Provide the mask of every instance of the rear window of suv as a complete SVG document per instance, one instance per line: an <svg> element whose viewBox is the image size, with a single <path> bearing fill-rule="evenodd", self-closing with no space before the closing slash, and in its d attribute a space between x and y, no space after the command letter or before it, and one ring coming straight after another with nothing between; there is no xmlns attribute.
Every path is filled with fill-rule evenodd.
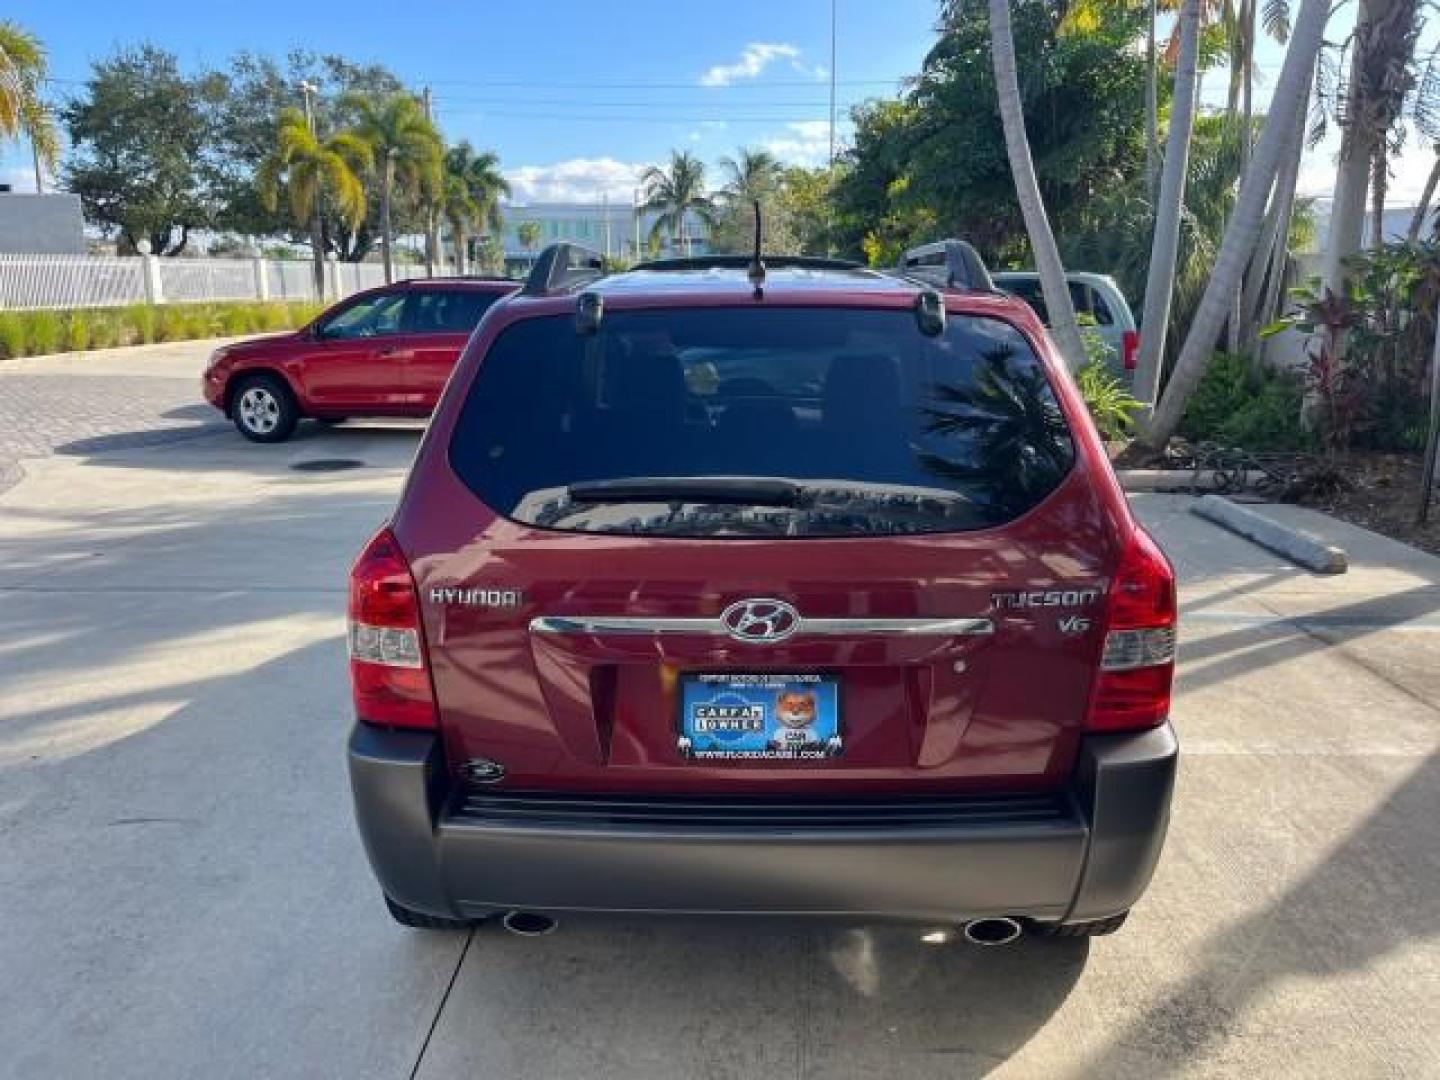
<svg viewBox="0 0 1440 1080"><path fill-rule="evenodd" d="M449 461L459 477L488 507L519 522L549 529L662 536L805 537L965 531L1004 523L1032 508L1058 485L1073 463L1075 448L1046 372L1023 336L1006 321L952 315L942 336L925 337L909 310L747 307L606 313L599 333L581 336L571 315L522 320L503 331L484 358L452 437Z"/></svg>

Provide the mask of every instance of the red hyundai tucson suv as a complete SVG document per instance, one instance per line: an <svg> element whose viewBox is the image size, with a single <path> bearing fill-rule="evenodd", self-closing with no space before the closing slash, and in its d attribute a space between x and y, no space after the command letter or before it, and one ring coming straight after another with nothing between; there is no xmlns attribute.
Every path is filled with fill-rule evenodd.
<svg viewBox="0 0 1440 1080"><path fill-rule="evenodd" d="M355 713L348 758L360 833L392 915L406 926L449 929L497 915L513 930L541 932L562 912L773 914L957 925L972 942L1005 943L1025 930L1079 935L1115 930L1148 883L1163 843L1178 750L1168 719L1176 632L1175 576L1164 554L1133 517L1082 401L1044 330L1026 304L995 292L969 246L952 241L912 254L894 275L823 259L719 257L654 263L606 277L584 251L561 245L544 252L526 289L496 306L467 348L425 435L396 512L352 567L348 638Z"/></svg>
<svg viewBox="0 0 1440 1080"><path fill-rule="evenodd" d="M355 416L424 417L430 415L463 347L488 307L520 286L509 279L454 278L404 281L356 294L331 307L303 329L223 346L214 351L201 381L205 399L230 417L241 434L252 441L271 444L289 439L302 416L335 422Z"/></svg>

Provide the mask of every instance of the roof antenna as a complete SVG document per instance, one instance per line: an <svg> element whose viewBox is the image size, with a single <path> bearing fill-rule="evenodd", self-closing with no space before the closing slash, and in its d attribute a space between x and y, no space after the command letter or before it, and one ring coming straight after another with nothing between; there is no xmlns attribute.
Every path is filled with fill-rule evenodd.
<svg viewBox="0 0 1440 1080"><path fill-rule="evenodd" d="M762 258L762 221L760 200L753 200L755 221L754 236L754 248L752 260L747 271L747 277L754 288L754 298L758 300L763 298L763 287L766 276L766 268Z"/></svg>

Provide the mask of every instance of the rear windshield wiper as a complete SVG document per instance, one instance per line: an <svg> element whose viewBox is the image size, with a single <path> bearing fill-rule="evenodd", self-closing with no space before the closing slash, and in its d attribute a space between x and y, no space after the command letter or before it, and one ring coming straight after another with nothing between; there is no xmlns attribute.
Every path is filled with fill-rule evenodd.
<svg viewBox="0 0 1440 1080"><path fill-rule="evenodd" d="M690 502L760 506L797 507L805 501L805 489L795 482L779 478L705 476L701 477L633 477L574 482L566 489L570 501L575 503L674 502Z"/></svg>

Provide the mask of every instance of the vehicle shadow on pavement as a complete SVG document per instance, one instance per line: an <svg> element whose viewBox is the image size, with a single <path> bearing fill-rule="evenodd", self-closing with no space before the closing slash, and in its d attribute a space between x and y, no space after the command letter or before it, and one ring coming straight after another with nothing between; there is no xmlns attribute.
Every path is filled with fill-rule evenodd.
<svg viewBox="0 0 1440 1080"><path fill-rule="evenodd" d="M297 447L345 449L365 440L413 444L424 431L421 427L388 424L382 421L371 423L348 421L343 426L327 426L314 422L302 422L288 441L276 444L251 444L211 409L196 417L199 423L102 434L57 445L53 453L70 456L95 457L98 464L170 470L188 468L207 469L215 467L212 460L189 461L163 456L148 458L106 456L119 451L150 448L208 438L207 449L253 454L257 466L268 463L276 455ZM185 410L174 410L166 417L179 414Z"/></svg>
<svg viewBox="0 0 1440 1080"><path fill-rule="evenodd" d="M1250 916L1217 930L1200 946L1205 961L1192 967L1192 973L1113 1033L1102 1052L1061 1075L1073 1078L1191 1074L1202 1061L1236 1060L1225 1045L1245 1039L1252 1052L1270 1039L1272 1048L1296 1045L1292 1035L1252 1015L1258 1008L1290 1006L1294 1019L1329 1063L1325 1075L1379 1075L1381 1060L1397 1075L1432 1075L1436 1059L1425 1060L1417 1039L1388 1044L1382 1032L1370 1032L1345 1009L1350 995L1342 985L1319 998L1318 985L1377 968L1386 958L1440 934L1440 850L1436 844L1435 823L1440 820L1440 753L1431 754L1308 874ZM1236 1075L1318 1075L1282 1055L1270 1069L1254 1066ZM1415 987L1422 1015L1434 1013L1415 983L1386 982ZM1354 1011L1363 1018L1381 1003L1370 1000ZM1413 975L1425 970L1419 955L1408 966ZM1311 810L1324 810L1323 793L1319 793ZM1384 1004L1402 1011L1405 1003L1391 999Z"/></svg>
<svg viewBox="0 0 1440 1080"><path fill-rule="evenodd" d="M984 1077L1026 1044L1065 1001L1085 969L1090 944L1082 939L1024 939L1011 947L985 948L968 945L955 934L944 944L926 944L914 927L844 927L780 920L605 917L563 917L557 933L540 939L516 938L489 924L478 930L417 1072L420 1078L482 1074L514 1079L577 1076L631 1080L677 1076Z"/></svg>

